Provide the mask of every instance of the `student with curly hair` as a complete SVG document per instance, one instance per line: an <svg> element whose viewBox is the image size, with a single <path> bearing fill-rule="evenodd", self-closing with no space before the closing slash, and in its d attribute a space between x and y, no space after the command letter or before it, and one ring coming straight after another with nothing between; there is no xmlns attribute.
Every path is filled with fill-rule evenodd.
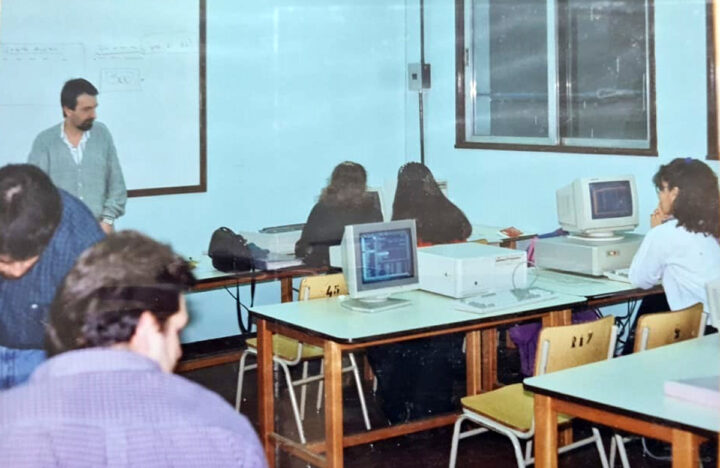
<svg viewBox="0 0 720 468"><path fill-rule="evenodd" d="M706 283L720 276L720 197L717 175L703 162L689 158L678 158L660 167L653 179L658 194L659 205L651 215L651 229L646 235L631 264L629 276L631 282L637 287L648 289L661 283L665 292L665 297L643 300L630 333L634 330L637 317L647 313L682 309L701 302L707 311ZM630 337L624 349L632 350L634 337ZM719 325L713 322L714 328Z"/></svg>
<svg viewBox="0 0 720 468"><path fill-rule="evenodd" d="M336 166L333 171L328 186L323 189L318 202L311 211L303 230L301 237L296 244L295 251L296 256L303 259L306 264L313 266L329 266L329 246L340 244L346 225L379 222L383 220L379 204L366 190L366 172L362 165L347 161Z"/></svg>

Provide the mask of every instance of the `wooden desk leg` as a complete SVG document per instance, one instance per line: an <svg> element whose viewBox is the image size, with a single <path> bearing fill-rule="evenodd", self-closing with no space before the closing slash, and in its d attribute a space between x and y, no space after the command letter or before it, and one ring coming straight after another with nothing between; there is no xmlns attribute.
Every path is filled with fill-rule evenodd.
<svg viewBox="0 0 720 468"><path fill-rule="evenodd" d="M275 467L275 446L270 436L274 431L274 404L273 381L272 340L272 334L268 329L266 320L258 319L257 324L258 354L257 358L258 384L258 409L260 433L260 439L264 447L266 456L268 461L268 466Z"/></svg>
<svg viewBox="0 0 720 468"><path fill-rule="evenodd" d="M537 468L557 468L557 452L558 448L557 433L557 413L552 407L552 401L551 397L535 394L534 398L535 428L535 464Z"/></svg>
<svg viewBox="0 0 720 468"><path fill-rule="evenodd" d="M481 391L485 392L493 390L496 386L497 378L497 357L498 337L497 328L486 329L481 331Z"/></svg>
<svg viewBox="0 0 720 468"><path fill-rule="evenodd" d="M673 468L688 467L695 467L699 466L699 445L702 439L698 436L690 432L674 429L672 432L672 464Z"/></svg>
<svg viewBox="0 0 720 468"><path fill-rule="evenodd" d="M566 310L553 311L543 317L542 322L542 327L570 325L572 322L571 313L572 313L571 309L564 309ZM560 444L560 446L570 445L574 440L572 426L568 426L567 428L557 431Z"/></svg>
<svg viewBox="0 0 720 468"><path fill-rule="evenodd" d="M281 302L292 302L293 298L293 292L292 285L293 277L288 277L280 279L281 293Z"/></svg>
<svg viewBox="0 0 720 468"><path fill-rule="evenodd" d="M542 327L568 325L572 324L571 313L571 309L566 309L564 310L554 311L542 317Z"/></svg>
<svg viewBox="0 0 720 468"><path fill-rule="evenodd" d="M479 330L466 332L466 376L467 394L472 395L480 393L482 385L482 378L484 375L484 371L481 367L481 354L480 350L481 342Z"/></svg>
<svg viewBox="0 0 720 468"><path fill-rule="evenodd" d="M343 466L343 420L342 397L342 370L341 351L336 342L326 341L324 347L325 406L325 435L327 468L338 468Z"/></svg>

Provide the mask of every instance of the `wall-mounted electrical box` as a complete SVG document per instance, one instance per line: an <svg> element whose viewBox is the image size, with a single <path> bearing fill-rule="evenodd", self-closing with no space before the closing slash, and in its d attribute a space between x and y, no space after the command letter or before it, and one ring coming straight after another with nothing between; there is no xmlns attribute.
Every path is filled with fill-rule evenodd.
<svg viewBox="0 0 720 468"><path fill-rule="evenodd" d="M408 64L408 86L410 91L419 91L423 89L431 89L431 68L429 64L412 63L414 64Z"/></svg>

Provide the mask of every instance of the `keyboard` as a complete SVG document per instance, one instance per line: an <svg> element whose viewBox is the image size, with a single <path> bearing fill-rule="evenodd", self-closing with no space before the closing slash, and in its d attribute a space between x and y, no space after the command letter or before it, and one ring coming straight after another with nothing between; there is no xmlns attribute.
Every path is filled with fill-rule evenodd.
<svg viewBox="0 0 720 468"><path fill-rule="evenodd" d="M558 296L553 292L538 288L529 288L527 289L517 289L501 291L491 291L475 296L459 300L455 304L455 308L458 310L481 314L490 313L552 299Z"/></svg>
<svg viewBox="0 0 720 468"><path fill-rule="evenodd" d="M629 277L629 268L624 268L622 269L618 269L602 273L604 274L602 275L612 280L626 283L631 284Z"/></svg>

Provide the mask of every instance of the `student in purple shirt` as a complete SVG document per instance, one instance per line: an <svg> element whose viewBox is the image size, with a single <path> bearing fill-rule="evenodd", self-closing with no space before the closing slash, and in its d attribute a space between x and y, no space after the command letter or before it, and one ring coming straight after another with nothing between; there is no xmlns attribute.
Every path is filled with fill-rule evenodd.
<svg viewBox="0 0 720 468"><path fill-rule="evenodd" d="M105 236L94 217L81 201L64 191L57 189L43 171L32 165L8 165L0 168L0 390L14 386L26 380L34 368L44 360L43 338L49 305L59 284L83 251Z"/></svg>
<svg viewBox="0 0 720 468"><path fill-rule="evenodd" d="M257 436L248 421L215 393L171 373L181 354L179 333L188 320L183 293L194 280L188 265L168 247L136 232L126 231L110 236L82 254L61 285L51 306L45 346L51 358L36 369L27 384L0 393L0 458L4 466L22 467L69 466L226 467L266 467L266 460Z"/></svg>

